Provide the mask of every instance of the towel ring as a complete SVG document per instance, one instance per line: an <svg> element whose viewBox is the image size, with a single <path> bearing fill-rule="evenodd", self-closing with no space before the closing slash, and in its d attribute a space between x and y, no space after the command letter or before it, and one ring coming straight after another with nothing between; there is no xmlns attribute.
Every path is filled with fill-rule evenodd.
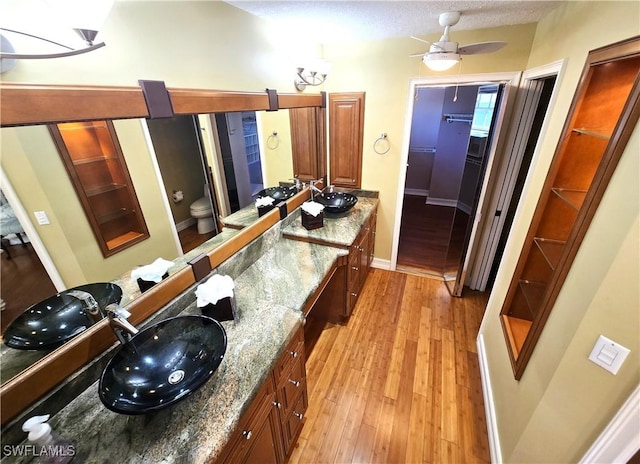
<svg viewBox="0 0 640 464"><path fill-rule="evenodd" d="M271 150L278 148L279 144L279 140L277 136L278 135L277 131L273 131L271 135L267 138L267 147Z"/></svg>
<svg viewBox="0 0 640 464"><path fill-rule="evenodd" d="M374 142L373 147L374 151L378 154L381 155L385 154L390 150L391 146L386 133L382 133L380 137ZM380 149L379 144L382 142L386 142L386 149Z"/></svg>

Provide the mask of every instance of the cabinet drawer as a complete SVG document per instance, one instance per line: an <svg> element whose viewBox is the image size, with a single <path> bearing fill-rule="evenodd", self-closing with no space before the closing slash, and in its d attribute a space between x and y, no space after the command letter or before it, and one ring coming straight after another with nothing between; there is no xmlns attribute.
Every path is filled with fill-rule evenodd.
<svg viewBox="0 0 640 464"><path fill-rule="evenodd" d="M301 327L290 342L278 361L274 371L276 379L280 379L292 366L298 359L302 359L302 363L304 364L304 347L303 328Z"/></svg>
<svg viewBox="0 0 640 464"><path fill-rule="evenodd" d="M295 443L304 423L306 410L308 406L308 401L306 387L300 396L289 414L283 424L285 447L285 454L287 457L290 453L291 449Z"/></svg>
<svg viewBox="0 0 640 464"><path fill-rule="evenodd" d="M269 429L264 429L264 425L267 418L274 407L275 397L275 389L272 375L269 375L267 379L259 391L249 408L242 416L230 441L217 462L244 462L247 455L257 446L263 447L265 432ZM278 446L274 443L273 453L277 453L275 446Z"/></svg>
<svg viewBox="0 0 640 464"><path fill-rule="evenodd" d="M306 373L304 363L299 360L293 367L289 373L281 378L278 387L277 397L280 405L283 416L288 416L294 404L298 399L302 391L306 391Z"/></svg>

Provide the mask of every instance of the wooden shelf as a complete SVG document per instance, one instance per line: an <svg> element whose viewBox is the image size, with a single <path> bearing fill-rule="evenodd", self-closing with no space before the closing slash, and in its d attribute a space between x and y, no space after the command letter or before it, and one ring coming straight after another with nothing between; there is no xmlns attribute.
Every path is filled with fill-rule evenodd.
<svg viewBox="0 0 640 464"><path fill-rule="evenodd" d="M585 135L603 139L608 140L610 139L610 135L604 134L594 131L582 128L575 128L571 131L577 133L580 135Z"/></svg>
<svg viewBox="0 0 640 464"><path fill-rule="evenodd" d="M144 234L137 232L132 231L125 234L119 236L111 240L107 241L107 247L111 250L116 249L130 242L137 241L144 238Z"/></svg>
<svg viewBox="0 0 640 464"><path fill-rule="evenodd" d="M99 156L95 157L88 158L74 159L72 164L77 165L89 164L94 163L105 162L108 160L117 160L117 156Z"/></svg>
<svg viewBox="0 0 640 464"><path fill-rule="evenodd" d="M545 238L535 237L534 242L538 247L547 262L553 271L555 270L559 262L565 247L566 242L562 241L546 239Z"/></svg>
<svg viewBox="0 0 640 464"><path fill-rule="evenodd" d="M520 379L539 339L543 327L555 305L556 300L591 221L640 114L638 79L640 71L640 36L633 39L590 52L579 86L577 90L551 164L500 314L502 318L505 337L510 347L511 360L515 378Z"/></svg>
<svg viewBox="0 0 640 464"><path fill-rule="evenodd" d="M110 256L149 237L149 235L115 130L112 122L107 120L71 123L61 123L48 126L53 137L101 251L104 257Z"/></svg>
<svg viewBox="0 0 640 464"><path fill-rule="evenodd" d="M92 197L100 195L105 193L127 188L127 186L123 184L117 184L113 183L111 184L105 185L101 187L85 191L87 196L88 197Z"/></svg>
<svg viewBox="0 0 640 464"><path fill-rule="evenodd" d="M587 193L587 191L561 188L551 188L552 192L555 194L575 210L575 211L579 211L583 203Z"/></svg>
<svg viewBox="0 0 640 464"><path fill-rule="evenodd" d="M535 317L538 312L543 300L543 298L547 288L547 284L541 282L537 282L526 280L519 280L519 286L525 298L531 314Z"/></svg>
<svg viewBox="0 0 640 464"><path fill-rule="evenodd" d="M506 315L503 315L503 322L514 357L517 359L523 346L532 324L532 322L530 321Z"/></svg>

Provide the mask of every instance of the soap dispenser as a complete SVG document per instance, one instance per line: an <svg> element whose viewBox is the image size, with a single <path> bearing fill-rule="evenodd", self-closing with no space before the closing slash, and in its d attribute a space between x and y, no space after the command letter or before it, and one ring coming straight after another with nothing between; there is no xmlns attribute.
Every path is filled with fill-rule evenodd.
<svg viewBox="0 0 640 464"><path fill-rule="evenodd" d="M34 444L33 452L35 456L39 458L39 462L49 464L62 464L70 462L73 458L76 450L74 445L58 436L53 433L50 425L45 422L51 417L47 414L42 416L36 416L32 417L25 422L22 427L23 431L28 432L28 440Z"/></svg>

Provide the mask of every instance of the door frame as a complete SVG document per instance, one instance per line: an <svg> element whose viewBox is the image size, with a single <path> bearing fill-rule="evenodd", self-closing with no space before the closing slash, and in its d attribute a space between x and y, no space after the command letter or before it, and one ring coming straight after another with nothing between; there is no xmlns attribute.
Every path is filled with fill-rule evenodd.
<svg viewBox="0 0 640 464"><path fill-rule="evenodd" d="M67 287L64 282L39 235L11 184L2 167L0 167L0 185L5 196L15 215L27 236L32 246L53 284L58 292L64 291Z"/></svg>
<svg viewBox="0 0 640 464"><path fill-rule="evenodd" d="M454 85L485 84L506 83L505 91L513 90L517 89L522 74L520 71L512 72L454 75L414 78L410 79L405 116L405 124L402 143L395 216L392 239L392 251L390 263L390 270L396 270L400 235L400 230L405 187L411 128L414 105L414 97L417 87L428 85ZM489 158L484 181L492 175L492 170L496 164L492 163L495 157L493 152ZM493 144L493 148L499 145L504 137L504 131L499 130L497 138ZM477 211L481 211L482 202L487 184L484 182ZM508 101L505 111L505 115L501 117L501 124L508 120L505 116L510 112L510 105ZM467 255L473 250L470 246ZM474 222L479 220L478 214Z"/></svg>
<svg viewBox="0 0 640 464"><path fill-rule="evenodd" d="M468 271L471 289L484 291L487 283L489 272L494 260L499 239L503 229L506 215L495 217L495 210L506 211L513 195L515 180L519 171L529 134L526 139L522 139L523 131L520 122L529 110L537 111L538 101L535 108L531 108L531 103L528 99L528 91L532 82L553 76L557 78L536 143L531 165L538 156L540 141L546 137L549 121L548 117L558 97L559 91L559 85L566 69L566 60L563 59L524 71L518 90L511 124L506 135L506 143L503 148L505 155L496 166L496 181L492 187L492 191L487 193L487 199L483 213L485 217L482 226L478 231L480 241L473 254L469 257L470 261Z"/></svg>

